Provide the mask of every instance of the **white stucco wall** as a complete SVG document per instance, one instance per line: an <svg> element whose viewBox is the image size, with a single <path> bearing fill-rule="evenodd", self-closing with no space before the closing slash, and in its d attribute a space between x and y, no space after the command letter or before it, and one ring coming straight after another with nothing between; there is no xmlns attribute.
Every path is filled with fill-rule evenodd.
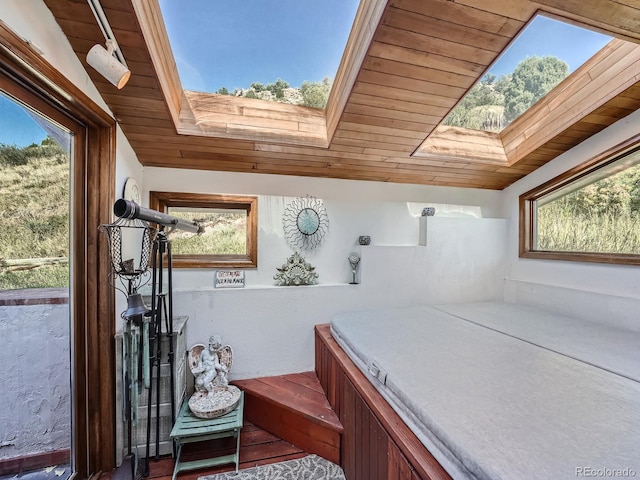
<svg viewBox="0 0 640 480"><path fill-rule="evenodd" d="M177 288L174 295L175 311L189 316L188 344L205 342L211 334L216 333L233 346L236 357L231 378L247 378L314 370L313 325L329 322L333 314L341 311L375 309L408 305L495 299L502 296L503 260L502 251L505 247L506 221L501 219L433 218L430 225L428 246L370 246L361 248L360 285L350 285L348 272L342 277L343 282L300 287L248 286L243 289L215 289L210 286ZM346 261L343 256L337 256L335 262Z"/></svg>
<svg viewBox="0 0 640 480"><path fill-rule="evenodd" d="M495 298L502 297L503 264L506 236L506 220L495 218L446 217L444 204L461 206L483 217L498 217L501 213L500 192L328 179L146 168L144 172L145 200L150 190L258 195L259 258L258 269L246 271L246 288L239 290L216 290L213 286L214 269L174 270L174 313L190 317L187 340L189 344L205 342L211 334L218 333L233 346L236 357L231 378L244 378L313 370L313 325L328 322L334 313L347 310ZM282 219L284 208L294 197L308 195L323 199L330 222L329 232L318 250L304 254L319 275L319 285L307 287L276 287L272 277L293 251L284 238ZM421 207L435 204L440 208L436 216L428 219L428 247L418 246ZM352 251L361 254L359 285L349 285L351 274L347 257ZM364 248L357 244L358 235L371 235L373 244Z"/></svg>
<svg viewBox="0 0 640 480"><path fill-rule="evenodd" d="M69 449L71 445L71 410L70 395L71 389L69 327L69 308L67 304L59 305L0 306L0 332L6 341L0 351L0 364L2 368L2 407L0 411L0 459L19 457L49 451Z"/></svg>

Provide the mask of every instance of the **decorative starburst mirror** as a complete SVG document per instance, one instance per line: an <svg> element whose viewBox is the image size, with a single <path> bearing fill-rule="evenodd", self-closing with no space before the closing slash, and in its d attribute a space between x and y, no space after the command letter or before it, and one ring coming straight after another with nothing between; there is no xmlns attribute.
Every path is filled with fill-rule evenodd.
<svg viewBox="0 0 640 480"><path fill-rule="evenodd" d="M319 246L328 231L329 225L328 217L322 200L308 196L297 198L286 206L283 215L283 226L286 239L289 244L295 249L312 250Z"/></svg>

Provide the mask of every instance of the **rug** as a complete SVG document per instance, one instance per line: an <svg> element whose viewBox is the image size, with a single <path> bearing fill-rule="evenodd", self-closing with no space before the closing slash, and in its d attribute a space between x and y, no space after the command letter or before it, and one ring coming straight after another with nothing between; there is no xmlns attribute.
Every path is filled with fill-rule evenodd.
<svg viewBox="0 0 640 480"><path fill-rule="evenodd" d="M254 467L247 469L241 469L238 473L230 472L198 477L198 480L345 480L344 474L342 470L339 466L320 457L315 455L309 455L299 459Z"/></svg>

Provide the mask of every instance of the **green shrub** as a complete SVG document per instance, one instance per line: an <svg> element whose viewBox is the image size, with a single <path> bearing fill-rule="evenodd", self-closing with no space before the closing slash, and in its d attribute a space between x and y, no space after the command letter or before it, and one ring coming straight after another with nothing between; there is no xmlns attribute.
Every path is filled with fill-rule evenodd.
<svg viewBox="0 0 640 480"><path fill-rule="evenodd" d="M22 148L19 148L15 145L0 144L0 164L11 167L13 166L26 165L29 161L29 156L26 150Z"/></svg>

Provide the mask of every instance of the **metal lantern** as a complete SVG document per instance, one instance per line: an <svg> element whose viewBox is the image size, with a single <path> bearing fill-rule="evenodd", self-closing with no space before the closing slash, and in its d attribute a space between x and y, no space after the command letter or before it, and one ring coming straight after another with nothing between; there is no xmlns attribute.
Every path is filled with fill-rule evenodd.
<svg viewBox="0 0 640 480"><path fill-rule="evenodd" d="M113 276L127 282L126 291L114 285L117 289L128 295L135 293L141 285L149 281L148 274L151 255L151 248L157 233L156 229L151 227L147 222L137 219L132 220L119 218L115 223L101 225L100 230L106 234L108 239L109 253Z"/></svg>

